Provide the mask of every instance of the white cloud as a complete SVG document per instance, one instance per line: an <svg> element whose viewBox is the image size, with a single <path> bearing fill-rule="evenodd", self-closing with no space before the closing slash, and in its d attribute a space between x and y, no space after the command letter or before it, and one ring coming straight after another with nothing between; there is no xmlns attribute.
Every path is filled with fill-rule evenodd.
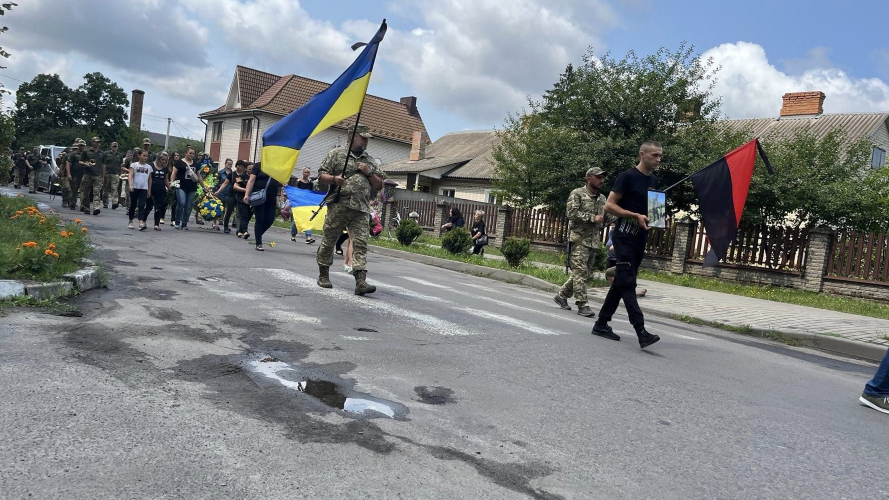
<svg viewBox="0 0 889 500"><path fill-rule="evenodd" d="M385 51L381 51L381 57L397 65L401 76L420 96L427 98L440 108L479 123L498 123L508 112L518 110L525 104L527 95L538 96L553 84L569 62L578 61L590 45L602 48L602 39L617 23L616 17L607 2L595 0L580 2L529 0L515 0L507 7L499 0L450 0L433 2L429 0L413 4L413 10L421 13L426 28L391 32L387 37Z"/></svg>
<svg viewBox="0 0 889 500"><path fill-rule="evenodd" d="M827 113L850 112L879 112L889 110L889 85L877 78L852 78L842 70L830 66L823 49L809 53L807 68L798 74L791 74L778 70L769 60L763 47L752 43L738 42L718 46L703 53L704 58L712 57L722 68L717 75L718 80L714 93L723 98L723 112L731 118L770 117L778 116L784 92L823 91L827 96L823 108Z"/></svg>

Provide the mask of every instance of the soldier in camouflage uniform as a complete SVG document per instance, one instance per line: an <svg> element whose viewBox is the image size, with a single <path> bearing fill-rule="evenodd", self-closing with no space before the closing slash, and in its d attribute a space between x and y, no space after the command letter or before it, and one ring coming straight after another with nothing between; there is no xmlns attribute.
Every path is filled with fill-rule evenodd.
<svg viewBox="0 0 889 500"><path fill-rule="evenodd" d="M21 189L25 176L27 175L27 165L26 161L27 155L26 151L24 147L20 147L17 154L13 155L14 171L14 189Z"/></svg>
<svg viewBox="0 0 889 500"><path fill-rule="evenodd" d="M572 294L579 309L577 314L588 317L595 317L594 313L587 303L586 283L594 266L601 248L600 233L604 219L604 207L606 199L600 192L605 176L604 171L598 167L592 167L586 173L586 186L571 191L567 204L567 214L570 225L570 260L571 272L570 276L554 300L562 309L571 310L567 300Z"/></svg>
<svg viewBox="0 0 889 500"><path fill-rule="evenodd" d="M96 215L100 214L101 196L101 191L104 180L105 168L105 155L100 146L101 141L99 137L93 137L91 140L91 146L85 153L87 160L88 166L83 177L81 188L81 208L84 213Z"/></svg>
<svg viewBox="0 0 889 500"><path fill-rule="evenodd" d="M39 146L34 146L33 151L27 156L28 174L28 181L29 193L37 193L37 184L38 168L44 163L40 156L40 150Z"/></svg>
<svg viewBox="0 0 889 500"><path fill-rule="evenodd" d="M109 198L111 198L111 208L115 209L119 206L120 179L121 165L124 159L124 154L120 153L117 142L111 142L111 149L105 152L105 175L102 196L103 208L108 208Z"/></svg>
<svg viewBox="0 0 889 500"><path fill-rule="evenodd" d="M369 140L372 136L367 126L358 124L354 134L349 137L349 147L338 147L328 153L319 170L319 180L321 184L334 185L339 188L339 193L328 200L328 210L323 229L323 238L317 253L317 262L319 266L319 274L318 285L325 288L332 288L329 276L329 269L333 262L333 253L336 242L343 229L348 230L353 246L353 262L352 267L356 282L355 295L362 295L375 292L376 287L366 282L366 265L367 239L369 234L370 200L375 192L382 189L382 179L375 159L365 151Z"/></svg>
<svg viewBox="0 0 889 500"><path fill-rule="evenodd" d="M76 148L68 156L66 166L66 172L68 177L70 190L69 202L68 207L74 211L80 191L81 184L85 170L89 165L85 154L86 142L82 139L78 138L75 142ZM81 206L83 206L83 200L81 200Z"/></svg>
<svg viewBox="0 0 889 500"><path fill-rule="evenodd" d="M55 194L61 194L63 206L68 206L66 191L70 191L68 180L66 173L65 165L67 161L67 156L68 154L66 150L62 150L59 154L55 161L59 171L58 175L59 191Z"/></svg>

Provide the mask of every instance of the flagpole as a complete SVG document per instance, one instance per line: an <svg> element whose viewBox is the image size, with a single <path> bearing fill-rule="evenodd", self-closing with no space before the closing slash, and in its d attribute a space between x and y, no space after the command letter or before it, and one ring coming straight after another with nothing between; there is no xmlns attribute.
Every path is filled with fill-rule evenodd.
<svg viewBox="0 0 889 500"><path fill-rule="evenodd" d="M349 144L346 145L347 149L342 174L345 179L346 176L346 171L351 153L351 143L357 130L360 121L360 117L363 110L363 104L366 97L366 90L362 99L362 103L357 114L351 134L348 136ZM338 198L341 186L337 185L334 190L329 190L327 195L322 200L316 210L312 214L309 220L312 221L318 214L331 196ZM377 52L374 52L370 68L370 72L374 69ZM367 44L357 43L352 46L353 51ZM384 19L382 24L386 25L386 20Z"/></svg>

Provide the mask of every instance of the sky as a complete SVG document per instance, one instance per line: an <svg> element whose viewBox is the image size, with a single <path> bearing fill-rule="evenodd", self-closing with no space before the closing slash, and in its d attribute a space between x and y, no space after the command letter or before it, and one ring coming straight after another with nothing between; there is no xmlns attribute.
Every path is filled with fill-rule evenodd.
<svg viewBox="0 0 889 500"><path fill-rule="evenodd" d="M0 82L14 94L3 98L3 107L13 107L16 87L40 73L58 74L69 87L77 87L85 74L99 70L128 92L135 88L145 90L143 129L164 133L168 116L174 120L172 134L202 138L205 126L196 115L223 105L237 64L281 75L293 74L331 82L355 59L350 44L370 39L385 17L390 27L379 53L368 93L396 101L408 95L417 96L419 111L433 140L451 131L500 128L508 114L520 112L552 86L569 63L579 64L587 50L619 57L632 50L643 57L663 47L675 50L683 41L721 67L713 93L722 99L722 114L731 118L777 116L785 92L820 90L826 93L825 113L889 111L889 37L885 36L885 20L889 15L889 2L846 0L716 2L693 0L408 0L355 1L279 0L23 0L0 20L10 29L0 37L0 45L11 54L0 71Z"/></svg>

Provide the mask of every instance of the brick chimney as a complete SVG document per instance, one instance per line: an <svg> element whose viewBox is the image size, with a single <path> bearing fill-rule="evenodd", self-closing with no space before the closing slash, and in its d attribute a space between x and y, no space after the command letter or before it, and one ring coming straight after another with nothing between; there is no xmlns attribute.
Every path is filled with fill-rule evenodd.
<svg viewBox="0 0 889 500"><path fill-rule="evenodd" d="M145 92L143 90L135 89L132 92L130 118L130 127L138 131L141 129L141 123L142 117L144 96Z"/></svg>
<svg viewBox="0 0 889 500"><path fill-rule="evenodd" d="M426 139L425 133L421 131L415 131L412 136L412 145L409 158L410 161L417 161L425 159Z"/></svg>
<svg viewBox="0 0 889 500"><path fill-rule="evenodd" d="M416 116L418 112L417 107L417 98L413 96L406 97L402 97L399 102L407 108L408 112L411 116Z"/></svg>
<svg viewBox="0 0 889 500"><path fill-rule="evenodd" d="M826 97L824 93L820 91L805 92L785 93L783 96L783 104L780 112L780 116L818 115L823 114L823 103Z"/></svg>

